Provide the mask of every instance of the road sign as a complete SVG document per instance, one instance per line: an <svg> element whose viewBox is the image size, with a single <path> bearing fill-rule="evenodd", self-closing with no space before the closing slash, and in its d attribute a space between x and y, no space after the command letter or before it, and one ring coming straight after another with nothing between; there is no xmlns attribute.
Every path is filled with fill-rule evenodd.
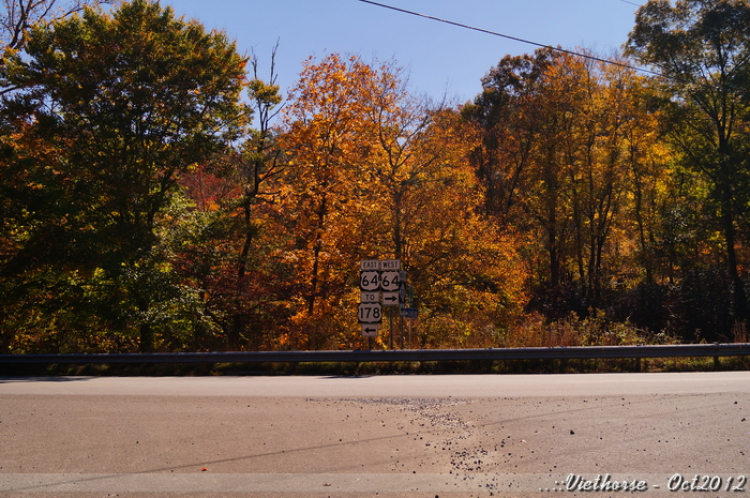
<svg viewBox="0 0 750 498"><path fill-rule="evenodd" d="M399 303L399 292L382 292L382 302L383 306L397 306Z"/></svg>
<svg viewBox="0 0 750 498"><path fill-rule="evenodd" d="M361 292L360 297L360 303L375 303L380 302L380 292Z"/></svg>
<svg viewBox="0 0 750 498"><path fill-rule="evenodd" d="M416 308L400 307L399 310L399 315L403 317L410 318L417 318L418 316L418 309Z"/></svg>
<svg viewBox="0 0 750 498"><path fill-rule="evenodd" d="M400 260L380 260L380 270L386 271L393 270L400 270L401 266L400 265Z"/></svg>
<svg viewBox="0 0 750 498"><path fill-rule="evenodd" d="M358 319L360 323L381 323L382 319L382 309L380 303L360 303L358 306Z"/></svg>
<svg viewBox="0 0 750 498"><path fill-rule="evenodd" d="M379 325L382 321L382 306L399 307L401 316L416 317L416 309L404 308L406 295L406 272L401 270L400 260L373 260L360 260L360 302L358 306L358 319L362 328L362 337L377 337L379 330ZM393 315L391 307L390 320L390 347L393 348ZM402 333L402 348L403 346L403 331Z"/></svg>
<svg viewBox="0 0 750 498"><path fill-rule="evenodd" d="M379 330L379 325L375 324L362 324L362 336L365 337L377 337Z"/></svg>
<svg viewBox="0 0 750 498"><path fill-rule="evenodd" d="M369 270L374 270L376 271L380 269L380 260L362 260L360 263L360 268L362 271Z"/></svg>
<svg viewBox="0 0 750 498"><path fill-rule="evenodd" d="M380 286L380 273L377 271L362 271L360 274L360 289L363 291L375 291L379 290Z"/></svg>
<svg viewBox="0 0 750 498"><path fill-rule="evenodd" d="M394 291L398 291L400 287L400 271L383 271L380 275L380 285L382 290L391 292Z"/></svg>

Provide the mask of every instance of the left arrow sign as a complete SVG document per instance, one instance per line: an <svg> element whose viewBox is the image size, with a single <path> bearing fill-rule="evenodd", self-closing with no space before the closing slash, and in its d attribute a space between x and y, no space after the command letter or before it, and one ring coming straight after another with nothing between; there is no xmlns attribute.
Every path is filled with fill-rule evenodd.
<svg viewBox="0 0 750 498"><path fill-rule="evenodd" d="M379 326L375 324L362 324L362 336L365 337L376 337L378 333L379 329Z"/></svg>

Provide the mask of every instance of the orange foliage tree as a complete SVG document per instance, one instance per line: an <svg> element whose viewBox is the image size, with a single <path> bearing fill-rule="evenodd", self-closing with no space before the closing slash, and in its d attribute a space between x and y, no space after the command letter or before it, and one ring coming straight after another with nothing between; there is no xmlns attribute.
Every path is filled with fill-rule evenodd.
<svg viewBox="0 0 750 498"><path fill-rule="evenodd" d="M309 60L285 110L285 131L280 138L280 146L289 156L289 164L278 186L283 192L276 207L288 241L287 257L296 264L299 292L288 334L292 345L312 348L356 346L359 342L356 315L358 260L368 258L400 258L417 292L422 317L417 335L421 345L470 344L480 327L487 341L502 321L517 312L522 299L523 272L515 259L515 237L501 233L479 215L483 195L466 155L476 135L456 111L431 108L408 94L394 65L385 63L375 69L357 58L344 59L334 53L318 63Z"/></svg>

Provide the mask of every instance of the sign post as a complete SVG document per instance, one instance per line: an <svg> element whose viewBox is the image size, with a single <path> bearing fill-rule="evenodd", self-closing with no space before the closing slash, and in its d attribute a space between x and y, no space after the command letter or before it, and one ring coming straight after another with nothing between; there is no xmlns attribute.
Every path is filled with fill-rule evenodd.
<svg viewBox="0 0 750 498"><path fill-rule="evenodd" d="M372 259L360 261L360 302L358 306L358 320L361 324L363 337L377 337L382 322L383 306L389 307L389 348L393 350L393 324L394 308L398 308L401 342L402 350L404 345L403 317L409 318L409 333L411 337L411 319L417 317L417 310L405 307L406 301L406 272L401 270L401 260L382 260Z"/></svg>

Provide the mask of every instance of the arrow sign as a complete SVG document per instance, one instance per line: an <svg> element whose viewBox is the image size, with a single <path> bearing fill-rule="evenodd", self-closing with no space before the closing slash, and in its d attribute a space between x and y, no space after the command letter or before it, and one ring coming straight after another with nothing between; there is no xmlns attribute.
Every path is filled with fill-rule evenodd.
<svg viewBox="0 0 750 498"><path fill-rule="evenodd" d="M416 308L400 307L399 312L400 316L413 319L418 317L418 309Z"/></svg>
<svg viewBox="0 0 750 498"><path fill-rule="evenodd" d="M384 306L395 306L399 304L399 292L382 292L382 301Z"/></svg>
<svg viewBox="0 0 750 498"><path fill-rule="evenodd" d="M377 335L379 330L379 326L375 324L362 324L362 336L365 337L377 337Z"/></svg>

